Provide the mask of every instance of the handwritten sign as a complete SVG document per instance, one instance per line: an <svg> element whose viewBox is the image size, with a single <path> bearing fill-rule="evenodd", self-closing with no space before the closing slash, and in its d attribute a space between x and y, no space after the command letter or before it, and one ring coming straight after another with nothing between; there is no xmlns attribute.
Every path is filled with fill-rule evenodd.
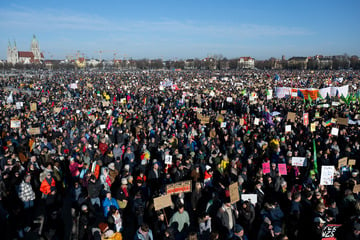
<svg viewBox="0 0 360 240"><path fill-rule="evenodd" d="M270 162L264 162L266 163L262 163L263 174L271 173L270 172Z"/></svg>
<svg viewBox="0 0 360 240"><path fill-rule="evenodd" d="M297 166L301 167L306 166L306 160L305 162L306 158L304 157L292 157L292 166Z"/></svg>
<svg viewBox="0 0 360 240"><path fill-rule="evenodd" d="M254 205L257 203L257 194L242 194L241 196L241 200L246 201L248 201Z"/></svg>
<svg viewBox="0 0 360 240"><path fill-rule="evenodd" d="M30 111L35 112L37 111L37 104L35 103L30 103Z"/></svg>
<svg viewBox="0 0 360 240"><path fill-rule="evenodd" d="M347 165L347 157L346 157L339 159L338 164L338 165L339 170L340 168Z"/></svg>
<svg viewBox="0 0 360 240"><path fill-rule="evenodd" d="M165 195L163 196L159 196L161 197L154 198L154 205L155 211L163 209L172 205L171 196L169 195Z"/></svg>
<svg viewBox="0 0 360 240"><path fill-rule="evenodd" d="M359 193L360 191L360 184L358 184L353 187L353 192L355 193Z"/></svg>
<svg viewBox="0 0 360 240"><path fill-rule="evenodd" d="M331 130L331 135L336 136L338 136L339 130L339 128L334 128L334 126Z"/></svg>
<svg viewBox="0 0 360 240"><path fill-rule="evenodd" d="M229 184L230 200L231 204L238 202L240 199L238 187L238 183L236 182L234 183L230 185Z"/></svg>
<svg viewBox="0 0 360 240"><path fill-rule="evenodd" d="M287 175L287 173L286 164L284 163L279 163L278 166L279 173L282 175Z"/></svg>
<svg viewBox="0 0 360 240"><path fill-rule="evenodd" d="M19 120L11 120L10 123L10 128L21 128L21 121Z"/></svg>
<svg viewBox="0 0 360 240"><path fill-rule="evenodd" d="M36 128L30 128L28 129L28 133L31 135L39 135L40 133L40 128L38 127Z"/></svg>
<svg viewBox="0 0 360 240"><path fill-rule="evenodd" d="M330 165L326 166L322 166L321 170L321 174L320 183L322 185L333 185L334 176L334 172L335 170L334 166Z"/></svg>
<svg viewBox="0 0 360 240"><path fill-rule="evenodd" d="M329 224L325 226L322 231L322 240L336 240L336 232L341 225L339 224Z"/></svg>
<svg viewBox="0 0 360 240"><path fill-rule="evenodd" d="M340 125L348 126L348 118L337 118L337 122L339 126Z"/></svg>
<svg viewBox="0 0 360 240"><path fill-rule="evenodd" d="M356 160L354 159L349 159L348 164L349 166L353 166L356 165Z"/></svg>
<svg viewBox="0 0 360 240"><path fill-rule="evenodd" d="M287 120L290 120L291 122L295 122L296 117L296 113L292 112L288 112L287 116Z"/></svg>
<svg viewBox="0 0 360 240"><path fill-rule="evenodd" d="M286 125L285 128L285 133L287 133L291 132L291 125Z"/></svg>
<svg viewBox="0 0 360 240"><path fill-rule="evenodd" d="M56 107L52 110L54 110L54 113L60 113L62 109L61 107Z"/></svg>
<svg viewBox="0 0 360 240"><path fill-rule="evenodd" d="M102 101L102 105L103 107L107 107L111 104L107 101Z"/></svg>

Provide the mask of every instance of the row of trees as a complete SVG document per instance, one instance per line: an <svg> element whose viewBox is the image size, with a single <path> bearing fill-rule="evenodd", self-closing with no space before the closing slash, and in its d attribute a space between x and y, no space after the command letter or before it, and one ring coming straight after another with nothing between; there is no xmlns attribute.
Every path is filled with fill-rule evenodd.
<svg viewBox="0 0 360 240"><path fill-rule="evenodd" d="M143 70L170 69L186 69L190 70L194 69L213 70L238 70L245 67L241 66L238 58L234 59L229 59L225 58L220 55L202 60L198 59L184 60L163 61L162 59L145 59L131 60L118 63L108 62L103 61L95 66L87 66L88 68L109 69L138 69ZM294 64L290 64L288 60L278 60L274 58L271 58L267 60L261 60L255 61L255 68L260 69L306 69L310 70L327 69L347 69L351 68L356 70L360 69L360 62L359 57L354 55L350 57L345 54L340 56L336 56L329 58L308 58L306 62L301 62ZM4 71L12 68L25 70L30 69L42 69L49 68L49 65L41 64L24 64L18 63L14 65L4 62L6 63L2 63ZM70 63L61 63L58 61L53 61L51 67L52 70L65 69L70 70L75 68L74 64Z"/></svg>

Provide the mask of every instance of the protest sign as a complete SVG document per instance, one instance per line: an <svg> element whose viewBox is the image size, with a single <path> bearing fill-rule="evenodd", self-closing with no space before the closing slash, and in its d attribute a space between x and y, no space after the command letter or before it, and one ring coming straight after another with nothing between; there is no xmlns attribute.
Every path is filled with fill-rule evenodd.
<svg viewBox="0 0 360 240"><path fill-rule="evenodd" d="M170 155L165 155L165 164L170 164L171 166L172 162L172 156Z"/></svg>
<svg viewBox="0 0 360 240"><path fill-rule="evenodd" d="M360 184L358 184L353 187L353 192L355 193L359 193L360 191Z"/></svg>
<svg viewBox="0 0 360 240"><path fill-rule="evenodd" d="M192 190L191 180L187 180L189 181L184 181L171 184L166 185L166 194L175 194L184 192L191 192Z"/></svg>
<svg viewBox="0 0 360 240"><path fill-rule="evenodd" d="M159 196L161 197L154 198L154 205L155 211L157 211L163 209L172 205L171 196L172 195L165 195L163 196Z"/></svg>
<svg viewBox="0 0 360 240"><path fill-rule="evenodd" d="M226 122L222 122L221 124L221 128L226 128L227 124Z"/></svg>
<svg viewBox="0 0 360 240"><path fill-rule="evenodd" d="M42 97L41 100L42 103L46 103L47 99L46 97Z"/></svg>
<svg viewBox="0 0 360 240"><path fill-rule="evenodd" d="M334 126L331 130L331 135L336 136L338 136L339 130L338 128L334 128Z"/></svg>
<svg viewBox="0 0 360 240"><path fill-rule="evenodd" d="M259 118L255 118L254 121L254 125L259 125L259 124L260 119Z"/></svg>
<svg viewBox="0 0 360 240"><path fill-rule="evenodd" d="M309 114L308 113L304 113L303 116L303 123L306 127L309 123Z"/></svg>
<svg viewBox="0 0 360 240"><path fill-rule="evenodd" d="M231 97L227 97L226 101L228 102L232 102L233 100L233 98Z"/></svg>
<svg viewBox="0 0 360 240"><path fill-rule="evenodd" d="M107 107L111 104L107 101L102 101L102 105L103 107Z"/></svg>
<svg viewBox="0 0 360 240"><path fill-rule="evenodd" d="M282 175L287 175L287 173L286 164L284 163L279 163L278 166L279 173Z"/></svg>
<svg viewBox="0 0 360 240"><path fill-rule="evenodd" d="M23 102L16 102L16 109L20 110L20 108L21 110L23 106Z"/></svg>
<svg viewBox="0 0 360 240"><path fill-rule="evenodd" d="M310 127L310 131L313 132L316 130L316 124L315 123L311 123Z"/></svg>
<svg viewBox="0 0 360 240"><path fill-rule="evenodd" d="M100 129L105 129L106 127L105 123L104 125L103 123L101 126L100 124Z"/></svg>
<svg viewBox="0 0 360 240"><path fill-rule="evenodd" d="M240 199L239 193L238 184L237 182L234 183L229 185L230 199L231 204L238 202Z"/></svg>
<svg viewBox="0 0 360 240"><path fill-rule="evenodd" d="M10 128L21 128L21 121L19 120L11 120L10 123Z"/></svg>
<svg viewBox="0 0 360 240"><path fill-rule="evenodd" d="M271 173L270 172L270 162L264 162L266 163L262 163L263 174Z"/></svg>
<svg viewBox="0 0 360 240"><path fill-rule="evenodd" d="M292 112L288 112L287 116L287 120L290 120L291 122L295 122L296 117L296 113Z"/></svg>
<svg viewBox="0 0 360 240"><path fill-rule="evenodd" d="M285 133L287 133L291 132L291 125L286 125L285 128Z"/></svg>
<svg viewBox="0 0 360 240"><path fill-rule="evenodd" d="M306 162L306 158L304 157L292 157L292 166L297 166L302 167L307 165Z"/></svg>
<svg viewBox="0 0 360 240"><path fill-rule="evenodd" d="M340 125L348 126L348 118L337 118L337 122L339 126Z"/></svg>
<svg viewBox="0 0 360 240"><path fill-rule="evenodd" d="M353 166L356 165L356 160L354 159L349 159L348 164L349 166Z"/></svg>
<svg viewBox="0 0 360 240"><path fill-rule="evenodd" d="M248 201L254 205L257 203L257 194L241 194L241 200L244 201Z"/></svg>
<svg viewBox="0 0 360 240"><path fill-rule="evenodd" d="M322 240L335 240L337 239L336 234L337 230L342 226L339 224L329 224L325 226L324 225L322 232Z"/></svg>
<svg viewBox="0 0 360 240"><path fill-rule="evenodd" d="M35 112L37 111L37 104L35 103L30 103L30 111Z"/></svg>
<svg viewBox="0 0 360 240"><path fill-rule="evenodd" d="M333 185L334 173L335 169L334 166L330 165L326 166L322 166L321 170L321 174L320 183L322 185Z"/></svg>
<svg viewBox="0 0 360 240"><path fill-rule="evenodd" d="M227 110L222 110L221 109L220 114L226 114Z"/></svg>
<svg viewBox="0 0 360 240"><path fill-rule="evenodd" d="M244 119L242 117L240 120L240 124L239 122L240 126L242 126L244 125Z"/></svg>
<svg viewBox="0 0 360 240"><path fill-rule="evenodd" d="M319 112L316 112L315 114L315 118L320 118L320 116Z"/></svg>
<svg viewBox="0 0 360 240"><path fill-rule="evenodd" d="M28 133L31 135L39 135L40 133L40 128L38 127L36 128L30 128L28 129Z"/></svg>
<svg viewBox="0 0 360 240"><path fill-rule="evenodd" d="M339 158L338 164L338 166L339 170L342 166L346 166L347 164L347 157L345 157L340 159Z"/></svg>

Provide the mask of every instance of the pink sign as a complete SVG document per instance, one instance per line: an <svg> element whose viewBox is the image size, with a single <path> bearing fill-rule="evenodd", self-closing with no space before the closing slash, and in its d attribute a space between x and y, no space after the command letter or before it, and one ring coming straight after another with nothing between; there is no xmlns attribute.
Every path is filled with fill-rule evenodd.
<svg viewBox="0 0 360 240"><path fill-rule="evenodd" d="M282 175L287 175L287 173L286 164L284 163L279 163L278 166L279 173Z"/></svg>
<svg viewBox="0 0 360 240"><path fill-rule="evenodd" d="M270 172L270 162L267 162L262 164L263 174L271 173Z"/></svg>

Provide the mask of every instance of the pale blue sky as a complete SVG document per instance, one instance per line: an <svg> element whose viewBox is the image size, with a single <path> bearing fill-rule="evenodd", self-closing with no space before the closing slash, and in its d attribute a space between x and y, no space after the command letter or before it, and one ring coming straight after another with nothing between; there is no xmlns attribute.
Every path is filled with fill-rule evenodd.
<svg viewBox="0 0 360 240"><path fill-rule="evenodd" d="M197 57L203 58L209 55L220 54L228 58L244 56L251 56L257 59L266 59L272 57L280 58L283 54L288 58L292 56L333 55L346 53L350 55L360 55L360 0L337 1L333 0L301 1L242 1L238 0L224 1L140 1L111 1L27 0L0 1L0 59L5 59L8 41L16 40L18 49L29 50L33 33L37 36L41 48L46 58L61 59L68 55L74 55L79 51L89 57L99 58L98 51L103 50L103 58L123 57L144 58L184 59Z"/></svg>

